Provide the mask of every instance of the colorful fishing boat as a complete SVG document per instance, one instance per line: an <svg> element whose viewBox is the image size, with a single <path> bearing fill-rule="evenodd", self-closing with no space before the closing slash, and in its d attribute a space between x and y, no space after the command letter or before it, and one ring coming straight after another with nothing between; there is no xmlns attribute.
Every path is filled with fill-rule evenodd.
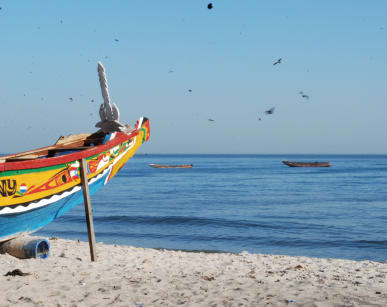
<svg viewBox="0 0 387 307"><path fill-rule="evenodd" d="M144 142L148 140L150 135L149 120L145 117L141 117L134 126L124 125L119 122L119 113L118 108L115 104L111 104L107 86L105 71L101 63L98 63L99 78L104 101L99 110L101 121L95 125L101 129L93 134L72 135L60 138L54 145L24 152L0 157L0 242L14 238L26 233L31 233L40 229L75 206L83 202L83 195L80 176L80 161L85 158L90 196L111 180Z"/></svg>
<svg viewBox="0 0 387 307"><path fill-rule="evenodd" d="M165 165L155 164L152 163L148 165L154 168L192 168L193 166L193 164L189 164L173 165Z"/></svg>
<svg viewBox="0 0 387 307"><path fill-rule="evenodd" d="M332 163L328 162L317 162L319 161L313 162L301 162L287 161L285 160L281 162L290 167L330 167Z"/></svg>

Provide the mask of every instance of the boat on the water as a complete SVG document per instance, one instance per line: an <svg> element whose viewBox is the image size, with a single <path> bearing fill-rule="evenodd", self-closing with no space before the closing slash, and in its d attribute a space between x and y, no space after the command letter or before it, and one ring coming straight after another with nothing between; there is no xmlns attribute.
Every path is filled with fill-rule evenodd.
<svg viewBox="0 0 387 307"><path fill-rule="evenodd" d="M119 122L119 112L116 104L111 104L107 86L105 71L101 63L98 63L98 71L102 94L104 101L99 110L101 121L95 125L100 128L97 132L60 137L54 145L11 155L0 156L0 242L15 238L23 234L35 232L83 201L83 195L80 174L81 159L85 159L90 196L111 180L144 142L148 140L150 135L149 120L145 117L141 117L134 126L124 125Z"/></svg>
<svg viewBox="0 0 387 307"><path fill-rule="evenodd" d="M328 162L317 162L319 161L313 162L298 162L283 160L285 161L282 161L284 164L289 166L290 167L330 167L332 163Z"/></svg>
<svg viewBox="0 0 387 307"><path fill-rule="evenodd" d="M165 165L155 164L152 163L148 165L154 168L192 168L193 166L193 164L189 164L173 165Z"/></svg>

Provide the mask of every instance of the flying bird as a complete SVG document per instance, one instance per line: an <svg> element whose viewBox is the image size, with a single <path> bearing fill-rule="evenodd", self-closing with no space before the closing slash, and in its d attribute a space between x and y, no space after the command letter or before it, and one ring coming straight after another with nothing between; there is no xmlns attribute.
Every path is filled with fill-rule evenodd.
<svg viewBox="0 0 387 307"><path fill-rule="evenodd" d="M270 109L265 111L265 115L266 114L270 115L274 113L275 107L274 107L270 108Z"/></svg>
<svg viewBox="0 0 387 307"><path fill-rule="evenodd" d="M309 99L310 97L302 92L301 90L299 93L300 94L302 98Z"/></svg>
<svg viewBox="0 0 387 307"><path fill-rule="evenodd" d="M207 120L212 122L216 120L209 118L209 119Z"/></svg>
<svg viewBox="0 0 387 307"><path fill-rule="evenodd" d="M276 62L273 63L273 67L274 66L281 63L282 59L283 58L279 58Z"/></svg>
<svg viewBox="0 0 387 307"><path fill-rule="evenodd" d="M73 98L71 97L68 99L71 101L73 101Z"/></svg>
<svg viewBox="0 0 387 307"><path fill-rule="evenodd" d="M212 9L213 8L213 4L210 2L207 6L208 9Z"/></svg>
<svg viewBox="0 0 387 307"><path fill-rule="evenodd" d="M117 39L113 39L117 42L119 42L119 39L115 38Z"/></svg>
<svg viewBox="0 0 387 307"><path fill-rule="evenodd" d="M191 88L190 90L189 88L188 92L192 92Z"/></svg>

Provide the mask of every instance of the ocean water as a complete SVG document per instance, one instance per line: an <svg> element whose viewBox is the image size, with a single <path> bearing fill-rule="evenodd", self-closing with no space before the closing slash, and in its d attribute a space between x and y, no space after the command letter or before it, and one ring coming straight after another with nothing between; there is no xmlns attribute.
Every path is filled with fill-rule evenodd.
<svg viewBox="0 0 387 307"><path fill-rule="evenodd" d="M228 252L242 252L306 256L313 257L387 261L387 155L190 155L135 155L111 182L92 197L92 202L96 240L100 242L157 248ZM87 229L82 204L39 231L38 235L75 239L87 241ZM282 164L284 159L298 161L331 161L331 168L291 168ZM193 169L157 169L149 167L148 163L173 164L194 163Z"/></svg>

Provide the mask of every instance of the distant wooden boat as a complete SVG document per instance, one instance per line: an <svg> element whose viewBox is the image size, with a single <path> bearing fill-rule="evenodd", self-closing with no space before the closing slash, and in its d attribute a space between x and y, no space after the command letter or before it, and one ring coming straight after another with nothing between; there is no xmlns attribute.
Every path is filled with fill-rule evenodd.
<svg viewBox="0 0 387 307"><path fill-rule="evenodd" d="M38 149L0 157L0 242L15 238L25 233L35 232L83 201L80 173L81 161L85 160L89 188L91 196L113 178L143 143L149 139L150 130L149 121L146 117L141 117L136 123L134 128L120 123L117 105L110 103L105 71L101 63L98 63L98 70L104 103L100 108L101 121L95 125L101 129L94 133L83 134L60 137L56 144Z"/></svg>
<svg viewBox="0 0 387 307"><path fill-rule="evenodd" d="M330 167L331 165L331 163L329 162L301 162L287 161L285 160L281 162L285 163L284 164L289 166L290 167Z"/></svg>
<svg viewBox="0 0 387 307"><path fill-rule="evenodd" d="M175 165L165 165L155 164L152 163L148 165L155 168L192 168L193 166L193 164L189 164Z"/></svg>

